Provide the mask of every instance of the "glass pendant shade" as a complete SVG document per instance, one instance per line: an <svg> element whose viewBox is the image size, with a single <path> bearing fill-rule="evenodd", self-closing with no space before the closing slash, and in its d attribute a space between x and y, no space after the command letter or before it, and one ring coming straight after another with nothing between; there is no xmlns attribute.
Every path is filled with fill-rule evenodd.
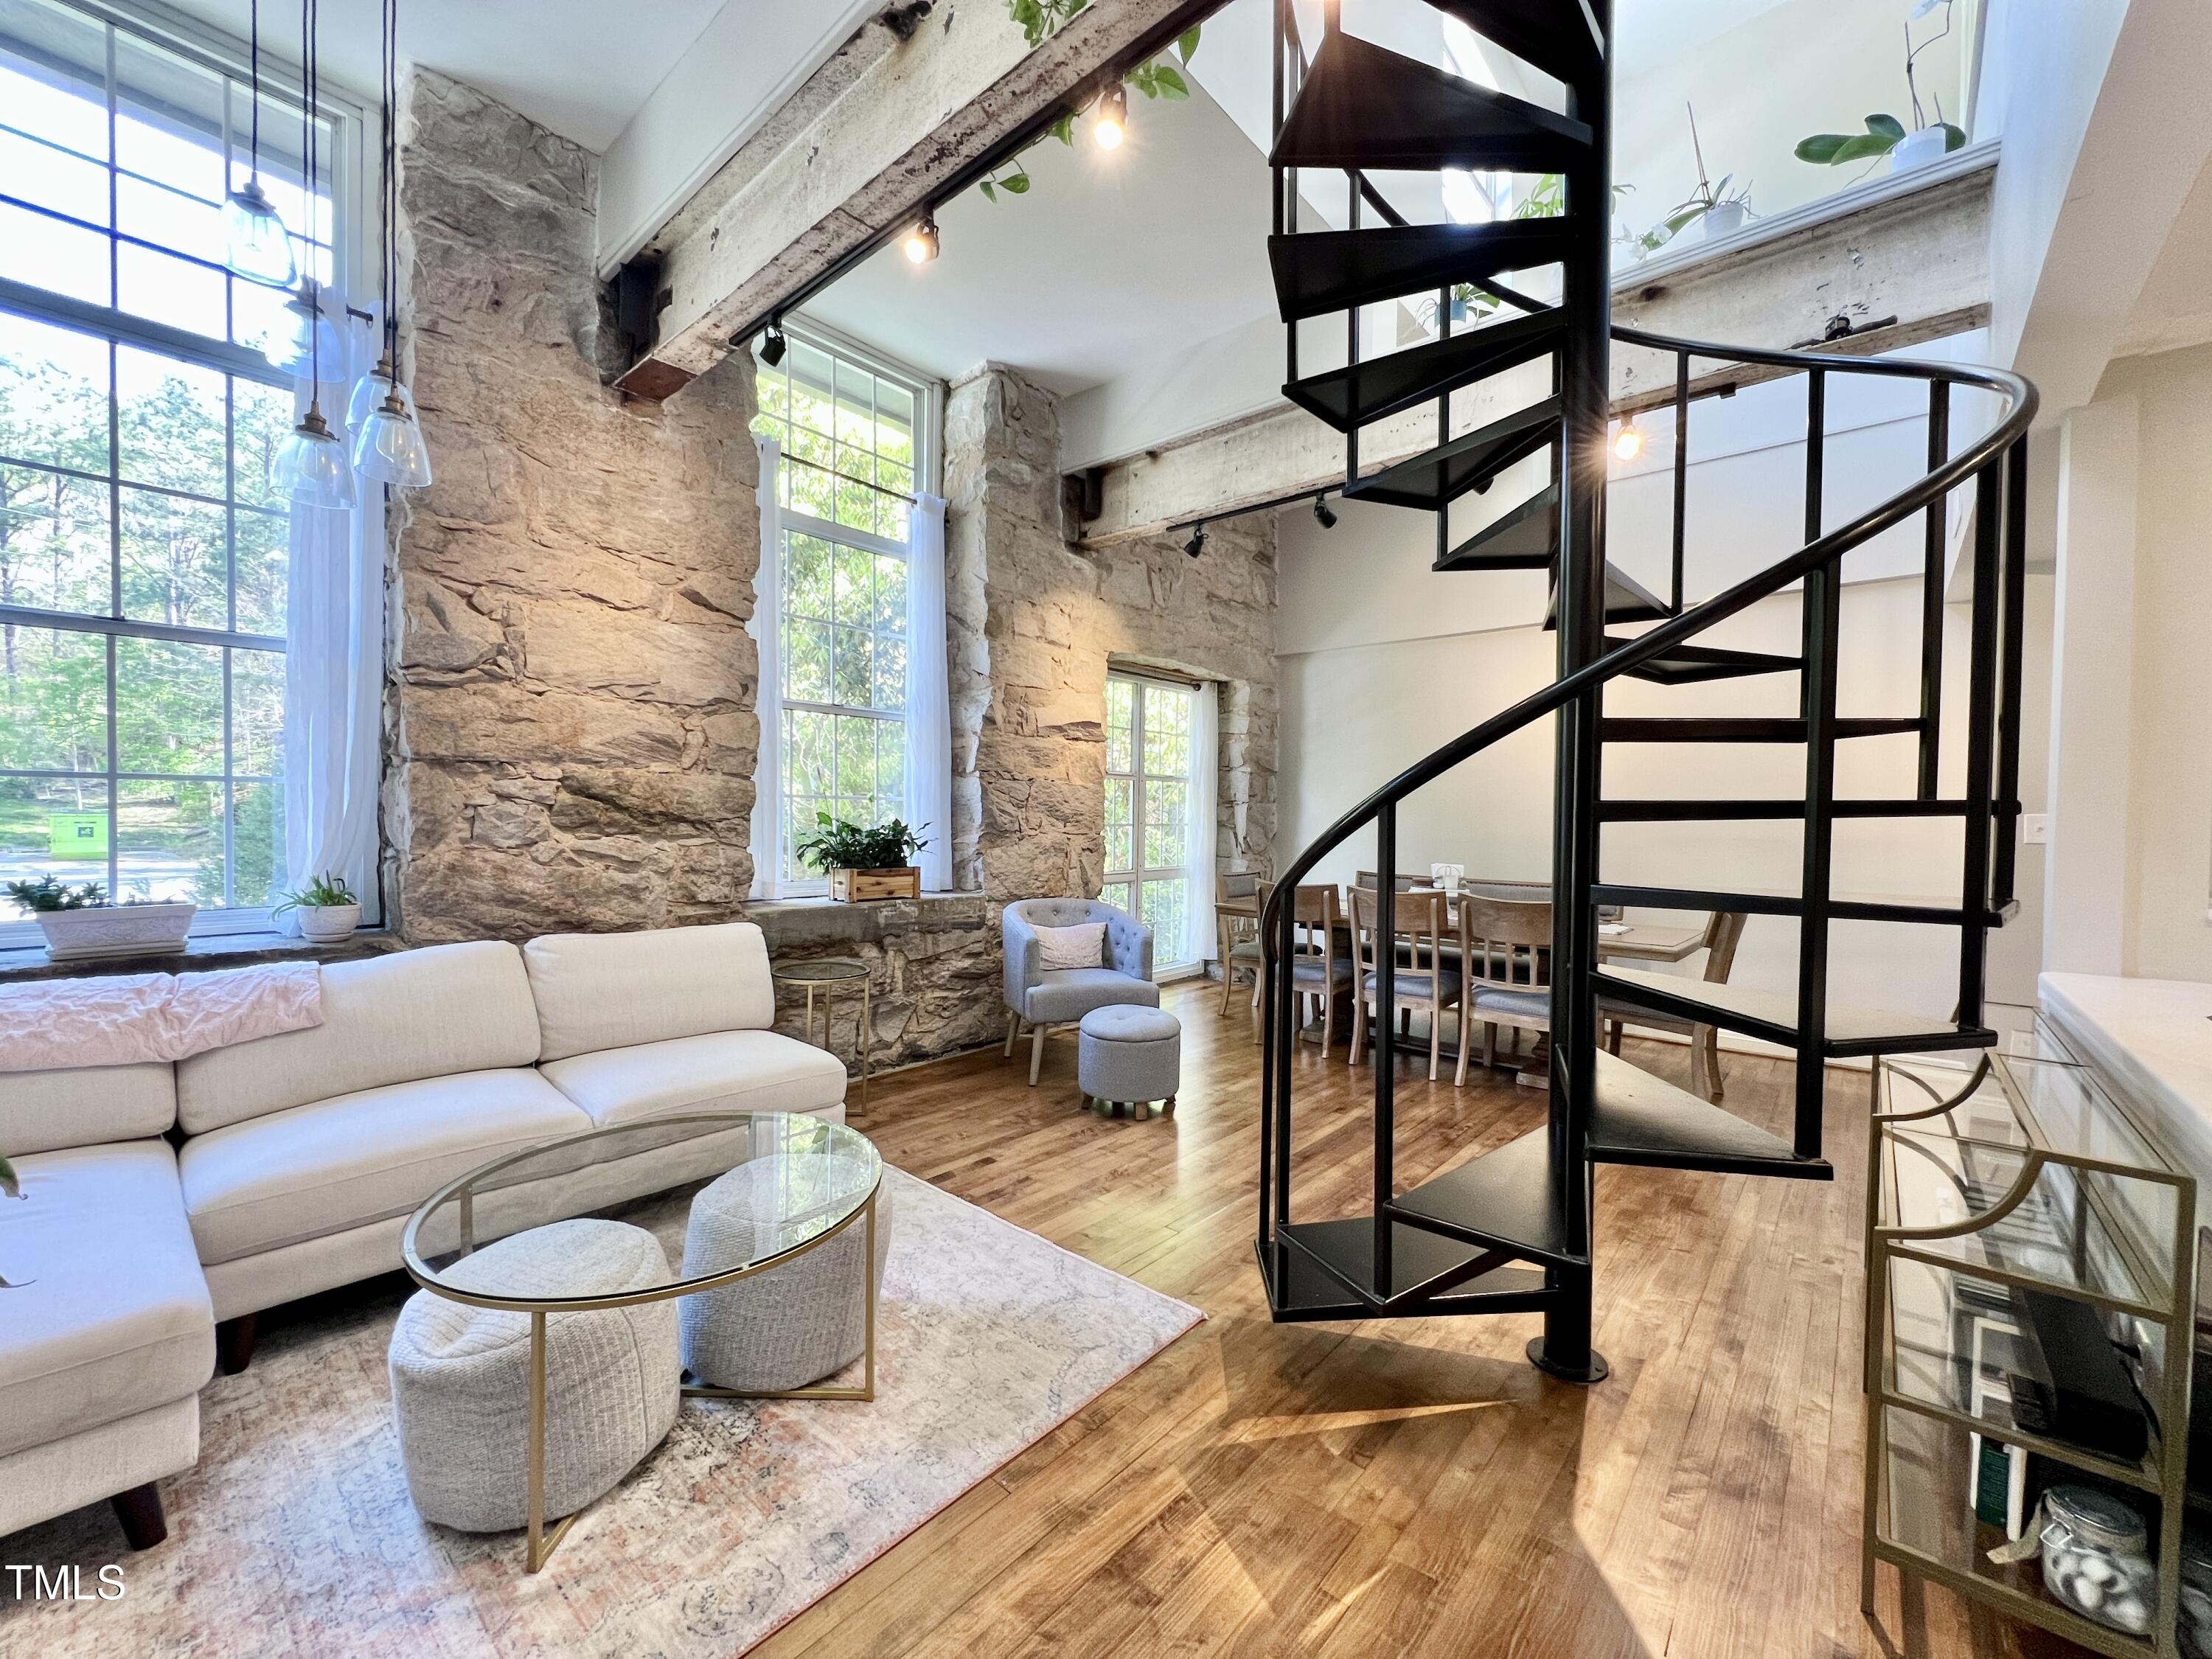
<svg viewBox="0 0 2212 1659"><path fill-rule="evenodd" d="M275 368L298 375L310 369L319 352L323 365L336 373L344 362L343 339L328 313L329 305L319 284L311 277L302 279L297 290L283 306L260 344L264 356Z"/></svg>
<svg viewBox="0 0 2212 1659"><path fill-rule="evenodd" d="M409 387L398 381L391 357L381 357L374 369L356 381L349 393L343 428L349 434L359 434L370 417L395 391L404 408L411 414L414 406Z"/></svg>
<svg viewBox="0 0 2212 1659"><path fill-rule="evenodd" d="M240 275L275 287L292 287L298 275L291 241L283 222L256 178L229 194L224 211L228 244L227 264Z"/></svg>
<svg viewBox="0 0 2212 1659"><path fill-rule="evenodd" d="M313 406L277 450L271 465L271 487L297 504L329 508L350 507L355 502L354 479L343 444L331 431L317 407Z"/></svg>
<svg viewBox="0 0 2212 1659"><path fill-rule="evenodd" d="M354 428L353 464L363 478L404 488L422 488L433 482L430 461L416 414L404 397L404 389L394 386L380 405Z"/></svg>

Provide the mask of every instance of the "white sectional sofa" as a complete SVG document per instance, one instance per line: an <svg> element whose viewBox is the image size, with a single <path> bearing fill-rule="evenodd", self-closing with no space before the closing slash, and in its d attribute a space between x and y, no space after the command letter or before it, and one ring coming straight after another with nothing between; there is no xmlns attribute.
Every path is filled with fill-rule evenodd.
<svg viewBox="0 0 2212 1659"><path fill-rule="evenodd" d="M640 933L434 946L325 969L322 1024L163 1065L0 1075L0 1146L22 1173L28 1201L0 1205L0 1276L34 1281L0 1299L0 1534L111 1495L135 1547L159 1540L161 1516L151 1482L190 1467L198 1454L197 1395L220 1355L226 1371L248 1364L260 1310L398 1268L404 1220L435 1188L472 1167L523 1146L665 1114L716 1110L809 1112L842 1121L846 1073L836 1056L771 1030L775 994L758 927L740 923ZM475 1206L479 1239L520 1230L717 1174L743 1141L738 1130L507 1187Z"/></svg>

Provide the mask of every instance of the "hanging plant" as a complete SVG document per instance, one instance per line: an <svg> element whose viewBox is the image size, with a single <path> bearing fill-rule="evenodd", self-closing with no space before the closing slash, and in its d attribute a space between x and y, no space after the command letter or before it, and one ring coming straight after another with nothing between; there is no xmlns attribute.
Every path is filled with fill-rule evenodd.
<svg viewBox="0 0 2212 1659"><path fill-rule="evenodd" d="M1023 28L1026 44L1033 49L1089 7L1091 0L1006 0L1008 15ZM1191 95L1188 82L1176 64L1164 57L1137 66L1123 76L1123 84L1136 89L1149 100L1184 100ZM1018 153L988 173L976 186L986 199L995 203L1001 192L1017 197L1030 192L1033 181ZM1078 112L1069 111L1064 112L1021 153L1049 137L1073 147ZM1200 26L1194 26L1179 37L1173 50L1182 66L1188 66L1200 43Z"/></svg>

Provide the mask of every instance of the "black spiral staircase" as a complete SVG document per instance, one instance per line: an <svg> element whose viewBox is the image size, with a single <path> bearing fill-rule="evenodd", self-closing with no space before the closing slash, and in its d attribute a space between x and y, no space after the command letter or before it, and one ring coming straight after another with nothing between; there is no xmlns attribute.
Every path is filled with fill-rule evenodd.
<svg viewBox="0 0 2212 1659"><path fill-rule="evenodd" d="M1610 0L1427 0L1565 87L1564 113L1498 93L1344 33L1332 3L1310 58L1290 0L1276 0L1273 268L1288 335L1289 398L1346 434L1346 496L1434 514L1439 573L1544 568L1552 573L1558 678L1389 781L1288 864L1261 923L1271 961L1291 951L1294 889L1337 846L1374 826L1381 933L1391 930L1399 804L1508 734L1549 714L1557 719L1551 1085L1547 1125L1406 1191L1394 1181L1394 1021L1376 1024L1373 1198L1364 1214L1294 1220L1293 993L1289 975L1271 973L1265 1011L1258 1256L1277 1321L1542 1311L1546 1328L1528 1356L1553 1376L1591 1382L1607 1370L1591 1345L1592 1167L1601 1163L1822 1180L1823 1065L1832 1058L1984 1047L1985 936L2012 912L2021 702L2026 440L2036 393L2017 375L1964 366L1727 347L1613 327L1610 303ZM1686 433L1692 404L1721 385L1801 374L1807 388L1805 542L1757 574L1694 605L1685 604ZM1662 599L1607 562L1605 521L1612 341L1671 355L1676 368L1672 592ZM1837 690L1842 562L1846 553L1917 514L1925 518L1919 707L1881 719L1839 718ZM1785 1140L1603 1051L1599 1000L1763 1038L1796 1053L1795 1131ZM1794 995L1599 965L1600 904L1776 915L1800 922ZM1802 883L1788 896L1611 883L1600 872L1600 830L1607 823L1802 821ZM1826 381L1842 374L1924 382L1929 398L1927 473L1909 489L1835 529L1822 525ZM1830 926L1841 919L1957 929L1958 1003L1949 1020L1834 1004L1826 988ZM1601 791L1604 754L1620 744L1790 744L1806 755L1802 798L1620 799ZM1855 901L1831 891L1832 848L1839 818L1954 818L1963 825L1959 902L1926 905ZM1444 168L1563 175L1564 215L1483 224L1407 223L1370 174ZM1960 488L1973 490L1971 653L1960 793L1939 793L1948 502ZM1611 718L1603 702L1607 683L1629 676L1663 684L1782 674L1799 677L1794 717ZM1917 738L1914 783L1893 798L1837 798L1838 744L1901 733ZM1750 653L1690 642L1715 624L1802 583L1801 653ZM1454 433L1451 393L1539 361L1551 365L1551 393L1472 430ZM1542 453L1552 457L1548 485L1455 545L1450 504ZM1363 358L1360 306L1435 294L1437 338ZM1362 467L1361 427L1434 403L1436 445L1394 465ZM1338 169L1348 180L1349 229L1299 232L1299 173ZM1299 324L1337 311L1349 313L1344 365L1301 376ZM1949 415L1954 386L1995 393L2003 411L1992 428L1953 453ZM1466 284L1503 302L1497 319L1454 333L1452 292ZM1550 266L1559 272L1558 302L1534 301L1498 278ZM1393 953L1382 951L1377 1006L1393 1006ZM1653 623L1632 639L1607 629Z"/></svg>

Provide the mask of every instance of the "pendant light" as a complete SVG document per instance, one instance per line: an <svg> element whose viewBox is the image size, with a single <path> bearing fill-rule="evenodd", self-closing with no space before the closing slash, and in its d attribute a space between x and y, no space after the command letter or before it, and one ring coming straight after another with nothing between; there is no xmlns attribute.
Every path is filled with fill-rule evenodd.
<svg viewBox="0 0 2212 1659"><path fill-rule="evenodd" d="M301 422L278 448L271 466L272 485L296 504L326 508L349 507L355 501L354 480L343 444L330 428L319 409L320 362L327 319L323 317L319 287L309 277L302 282L301 297L305 302L311 404ZM314 236L318 149L319 83L316 54L317 0L302 0L302 58L306 84L303 100L303 151L310 240Z"/></svg>
<svg viewBox="0 0 2212 1659"><path fill-rule="evenodd" d="M228 245L227 263L234 273L274 287L290 287L298 274L289 235L258 179L258 127L261 106L258 71L258 0L252 0L251 13L250 70L252 102L249 178L244 185L229 191L224 210Z"/></svg>
<svg viewBox="0 0 2212 1659"><path fill-rule="evenodd" d="M404 488L422 488L432 483L431 462L409 389L398 379L396 179L397 0L383 0L383 142L381 149L381 211L383 222L381 262L384 348L376 368L356 385L349 404L348 425L352 435L352 463L363 479Z"/></svg>
<svg viewBox="0 0 2212 1659"><path fill-rule="evenodd" d="M301 276L296 289L274 313L259 342L263 355L273 368L295 375L305 372L324 354L342 361L344 343L328 297L314 276Z"/></svg>

